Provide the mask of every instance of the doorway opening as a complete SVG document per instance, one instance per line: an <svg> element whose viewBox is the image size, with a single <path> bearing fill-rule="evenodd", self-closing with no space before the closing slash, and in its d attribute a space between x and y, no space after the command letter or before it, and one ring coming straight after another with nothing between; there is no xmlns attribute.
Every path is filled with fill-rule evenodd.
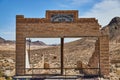
<svg viewBox="0 0 120 80"><path fill-rule="evenodd" d="M61 74L61 61L60 57L61 57L60 53L61 55L60 48L61 50L60 46L61 48L60 42L60 38L26 38L26 60L25 64L26 62L25 70L26 72L25 73L29 75L30 74L36 75L37 74L42 75L46 75Z"/></svg>
<svg viewBox="0 0 120 80"><path fill-rule="evenodd" d="M63 38L26 38L26 64L25 73L29 75L31 74L34 75L55 75L72 76L100 76L100 62L99 51L99 47L98 38L96 37L75 37L73 38L65 37Z"/></svg>
<svg viewBox="0 0 120 80"><path fill-rule="evenodd" d="M73 37L75 38L69 37L65 37L64 40L64 59L63 57L64 65L64 75L68 75L69 76L73 75L82 76L82 77L84 76L88 77L87 76L91 77L89 76L93 77L96 76L100 76L100 59L99 54L100 56L99 49L99 42L97 37L75 37L77 38ZM68 40L74 40L70 42L65 42Z"/></svg>

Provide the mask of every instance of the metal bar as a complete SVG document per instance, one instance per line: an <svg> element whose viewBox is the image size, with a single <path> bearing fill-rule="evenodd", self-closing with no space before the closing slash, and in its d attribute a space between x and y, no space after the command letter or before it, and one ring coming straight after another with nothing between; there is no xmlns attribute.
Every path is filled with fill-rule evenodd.
<svg viewBox="0 0 120 80"><path fill-rule="evenodd" d="M29 37L29 54L28 52L29 58L29 63L30 61L30 56L31 52L30 54L31 44L31 39ZM33 75L33 63L32 65L32 77Z"/></svg>
<svg viewBox="0 0 120 80"><path fill-rule="evenodd" d="M62 69L60 68L25 68L28 69L44 69L42 70L49 69ZM77 70L82 69L100 69L98 68L62 68L65 69L79 69Z"/></svg>
<svg viewBox="0 0 120 80"><path fill-rule="evenodd" d="M33 77L36 78L34 77L39 78L52 79L62 79L63 78L67 79L76 78L82 78L86 77L91 78L96 78L100 76L98 75L86 75L88 76L82 75L62 75L62 76L59 74L48 74L50 75L46 74L34 74ZM24 76L32 76L29 74L25 74L27 75L23 75ZM54 77L49 77L52 76ZM67 77L66 78L66 76L67 76ZM21 76L22 76L22 75L21 75Z"/></svg>
<svg viewBox="0 0 120 80"><path fill-rule="evenodd" d="M30 48L31 44L30 46L31 42L31 39L29 37L29 50L28 54L29 60L30 62ZM26 43L26 45L27 45L27 44Z"/></svg>
<svg viewBox="0 0 120 80"><path fill-rule="evenodd" d="M98 37L98 41L99 51L99 77L101 77L101 73L100 64L101 66L100 61L100 37Z"/></svg>
<svg viewBox="0 0 120 80"><path fill-rule="evenodd" d="M64 46L64 38L61 38L61 75L63 75L63 71L64 65L63 60L64 62L63 58L64 58L63 52Z"/></svg>

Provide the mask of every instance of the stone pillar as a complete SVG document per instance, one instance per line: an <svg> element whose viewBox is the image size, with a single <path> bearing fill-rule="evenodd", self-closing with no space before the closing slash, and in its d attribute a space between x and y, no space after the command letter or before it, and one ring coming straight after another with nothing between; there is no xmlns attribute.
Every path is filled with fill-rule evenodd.
<svg viewBox="0 0 120 80"><path fill-rule="evenodd" d="M108 76L109 74L110 68L110 66L109 63L110 65L109 60L109 37L107 35L103 35L99 37L100 47L100 63L101 75L104 75Z"/></svg>
<svg viewBox="0 0 120 80"><path fill-rule="evenodd" d="M23 35L24 30L25 29L21 27L25 27L22 25L25 23L19 23L23 20L23 16L16 16L16 75L24 75L25 71L25 39Z"/></svg>

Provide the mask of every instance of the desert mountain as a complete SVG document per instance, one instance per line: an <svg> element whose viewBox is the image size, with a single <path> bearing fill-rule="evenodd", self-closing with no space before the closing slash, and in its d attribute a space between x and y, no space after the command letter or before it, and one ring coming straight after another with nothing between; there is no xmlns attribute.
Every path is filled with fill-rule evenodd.
<svg viewBox="0 0 120 80"><path fill-rule="evenodd" d="M39 46L40 45L41 46L46 45L44 42L40 41L34 41L30 42L29 40L26 40L28 46L30 44L31 45L35 45Z"/></svg>
<svg viewBox="0 0 120 80"><path fill-rule="evenodd" d="M113 60L119 60L120 58L120 43L119 45L120 41L120 17L114 17L110 22L109 24L102 28L104 34L105 33L107 32L109 34L110 42L110 46L108 47L110 47L109 51L110 49L110 59Z"/></svg>
<svg viewBox="0 0 120 80"><path fill-rule="evenodd" d="M108 25L109 27L110 39L112 40L116 40L116 42L120 42L120 17L115 17L115 19L114 17Z"/></svg>
<svg viewBox="0 0 120 80"><path fill-rule="evenodd" d="M5 38L4 40L1 36L0 39L0 43L4 43L5 42Z"/></svg>
<svg viewBox="0 0 120 80"><path fill-rule="evenodd" d="M5 40L4 38L0 37L0 44L7 44L12 45L10 44L15 44L15 41L11 40Z"/></svg>
<svg viewBox="0 0 120 80"><path fill-rule="evenodd" d="M40 41L36 41L32 42L32 45L46 45L44 42Z"/></svg>
<svg viewBox="0 0 120 80"><path fill-rule="evenodd" d="M2 45L7 44L11 45L16 43L16 41L12 40L5 40L4 38L0 37L0 44L4 44ZM41 45L39 46L46 45L44 42L40 41L32 41L31 43L30 41L30 45L36 45L38 46ZM29 44L29 41L30 40L26 40L26 43Z"/></svg>
<svg viewBox="0 0 120 80"><path fill-rule="evenodd" d="M107 26L103 27L103 29L101 29L106 31L108 27L109 31L110 41L118 43L120 42L120 17L114 17Z"/></svg>

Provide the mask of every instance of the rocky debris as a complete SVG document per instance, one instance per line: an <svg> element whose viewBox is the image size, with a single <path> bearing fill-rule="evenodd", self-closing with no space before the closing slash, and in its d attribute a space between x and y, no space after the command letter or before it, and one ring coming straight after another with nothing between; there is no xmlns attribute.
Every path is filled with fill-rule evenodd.
<svg viewBox="0 0 120 80"><path fill-rule="evenodd" d="M0 77L0 80L6 80L5 77Z"/></svg>

